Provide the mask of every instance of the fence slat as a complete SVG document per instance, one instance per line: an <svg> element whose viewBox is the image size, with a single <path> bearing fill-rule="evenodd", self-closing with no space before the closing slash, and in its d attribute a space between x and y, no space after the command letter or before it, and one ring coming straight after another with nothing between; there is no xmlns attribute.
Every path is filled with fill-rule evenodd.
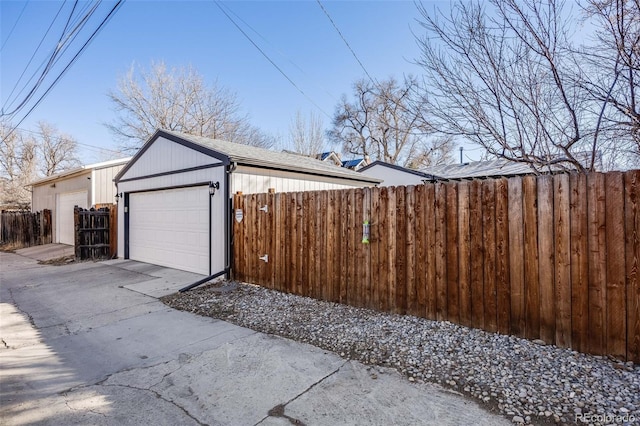
<svg viewBox="0 0 640 426"><path fill-rule="evenodd" d="M589 316L588 311L589 307L588 300L589 264L587 222L588 215L587 210L587 191L586 174L571 174L570 179L571 192L570 197L570 212L571 278L571 345L579 351L588 351L588 320Z"/></svg>
<svg viewBox="0 0 640 426"><path fill-rule="evenodd" d="M524 250L525 267L524 271L525 281L525 316L527 320L525 324L525 337L531 339L536 339L540 337L540 306L539 283L538 256L537 191L536 178L532 176L525 176L523 180L524 242L525 243Z"/></svg>
<svg viewBox="0 0 640 426"><path fill-rule="evenodd" d="M392 300L395 306L394 313L406 314L406 296L405 292L407 284L406 270L407 256L407 251L406 224L407 220L406 201L406 187L402 186L395 187L396 195L396 212L395 216L396 220L395 231L396 250L395 255L395 264L396 278L394 286L395 296Z"/></svg>
<svg viewBox="0 0 640 426"><path fill-rule="evenodd" d="M509 264L509 238L508 195L508 182L505 178L496 180L496 256L497 327L497 331L503 334L507 334L510 332L511 314L511 304Z"/></svg>
<svg viewBox="0 0 640 426"><path fill-rule="evenodd" d="M459 295L460 317L460 324L467 326L472 326L472 307L470 269L470 258L471 254L470 245L470 221L469 198L469 182L463 181L458 186L458 244L459 266Z"/></svg>
<svg viewBox="0 0 640 426"><path fill-rule="evenodd" d="M606 217L607 230L606 235L607 267L606 292L606 353L623 360L626 356L626 312L618 307L624 306L626 301L625 272L625 235L623 175L619 172L610 172L605 175Z"/></svg>
<svg viewBox="0 0 640 426"><path fill-rule="evenodd" d="M599 355L604 354L605 349L606 291L606 224L605 218L606 212L604 175L590 173L587 177L588 202L589 264L589 289L588 293L589 305L589 351Z"/></svg>
<svg viewBox="0 0 640 426"><path fill-rule="evenodd" d="M554 266L555 274L554 284L555 288L554 298L556 302L555 344L561 347L571 347L571 293L570 224L570 188L569 175L561 174L553 177L554 183L554 208L555 262Z"/></svg>
<svg viewBox="0 0 640 426"><path fill-rule="evenodd" d="M445 185L446 189L446 201L445 210L446 230L445 234L446 242L446 271L447 293L447 316L448 320L458 323L460 322L460 305L459 282L458 241L458 204L457 183L450 182Z"/></svg>
<svg viewBox="0 0 640 426"><path fill-rule="evenodd" d="M472 255L470 261L470 270L471 278L470 282L471 292L472 326L484 329L485 325L484 314L484 250L482 204L482 182L477 180L470 183L470 218L471 234L470 238Z"/></svg>
<svg viewBox="0 0 640 426"><path fill-rule="evenodd" d="M537 179L538 201L538 252L540 293L540 338L548 343L552 343L555 337L556 305L554 286L554 238L553 177L549 175L545 176L541 176Z"/></svg>
<svg viewBox="0 0 640 426"><path fill-rule="evenodd" d="M493 332L497 331L497 299L496 276L496 240L495 227L496 223L495 208L495 180L483 181L482 188L482 204L483 226L484 254L484 326L486 330Z"/></svg>
<svg viewBox="0 0 640 426"><path fill-rule="evenodd" d="M425 260L426 266L426 318L431 319L436 319L436 306L437 302L436 297L436 250L435 252L436 239L435 233L436 225L435 202L436 204L435 192L436 184L427 184L425 187L425 232L424 230L427 255Z"/></svg>
<svg viewBox="0 0 640 426"><path fill-rule="evenodd" d="M435 236L435 274L436 296L436 319L442 321L447 319L447 288L446 237L446 185L443 183L436 183L435 188L435 215L436 219Z"/></svg>
<svg viewBox="0 0 640 426"><path fill-rule="evenodd" d="M524 231L522 179L514 177L508 179L508 197L509 209L508 213L509 221L509 258L511 310L511 333L522 338L525 334L526 311L525 306L524 251Z"/></svg>
<svg viewBox="0 0 640 426"><path fill-rule="evenodd" d="M381 276L379 251L380 252L381 237L380 232L380 188L376 187L371 188L371 195L370 242L371 258L370 262L371 272L371 295L370 308L377 309L380 303L380 282L379 277Z"/></svg>
<svg viewBox="0 0 640 426"><path fill-rule="evenodd" d="M405 230L406 248L406 284L405 301L407 312L412 315L420 315L417 305L417 290L416 267L417 234L416 233L416 196L414 186L406 187L406 226Z"/></svg>
<svg viewBox="0 0 640 426"><path fill-rule="evenodd" d="M626 172L624 177L625 185L625 217L626 263L627 291L626 295L627 311L627 350L626 359L640 364L640 240L640 171Z"/></svg>

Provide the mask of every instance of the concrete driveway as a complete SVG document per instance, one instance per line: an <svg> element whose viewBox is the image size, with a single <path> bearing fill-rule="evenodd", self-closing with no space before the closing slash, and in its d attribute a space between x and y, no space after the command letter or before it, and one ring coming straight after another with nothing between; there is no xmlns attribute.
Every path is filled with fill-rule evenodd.
<svg viewBox="0 0 640 426"><path fill-rule="evenodd" d="M375 369L375 375L360 363L349 361L315 347L260 333L224 322L170 309L156 298L199 279L198 275L131 261L87 262L56 266L39 265L36 260L15 254L0 253L0 425L44 425L192 425L379 424L488 425L511 424L503 418L490 413L469 400L431 385L411 383L391 370Z"/></svg>

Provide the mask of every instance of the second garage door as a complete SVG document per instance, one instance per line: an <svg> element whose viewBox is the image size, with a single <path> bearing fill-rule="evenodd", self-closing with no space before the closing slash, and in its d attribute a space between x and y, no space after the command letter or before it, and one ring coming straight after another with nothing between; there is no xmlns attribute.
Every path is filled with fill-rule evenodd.
<svg viewBox="0 0 640 426"><path fill-rule="evenodd" d="M205 275L209 275L209 206L210 198L208 186L193 187L149 192L133 193L129 195L129 258L135 260L188 271Z"/></svg>
<svg viewBox="0 0 640 426"><path fill-rule="evenodd" d="M63 193L57 195L56 204L56 241L63 244L74 245L75 243L74 206L77 206L83 208L87 208L87 191L79 191L81 192Z"/></svg>

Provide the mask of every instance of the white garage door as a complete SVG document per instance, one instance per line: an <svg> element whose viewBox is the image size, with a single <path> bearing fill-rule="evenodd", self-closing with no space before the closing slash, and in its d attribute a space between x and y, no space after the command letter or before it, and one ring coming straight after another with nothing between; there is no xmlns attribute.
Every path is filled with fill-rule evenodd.
<svg viewBox="0 0 640 426"><path fill-rule="evenodd" d="M209 202L210 198L208 186L186 188L129 194L129 258L136 260L202 274L209 275Z"/></svg>
<svg viewBox="0 0 640 426"><path fill-rule="evenodd" d="M74 205L83 208L87 208L87 191L81 191L77 192L58 194L57 196L56 211L56 230L57 242L70 245L75 245L74 226Z"/></svg>

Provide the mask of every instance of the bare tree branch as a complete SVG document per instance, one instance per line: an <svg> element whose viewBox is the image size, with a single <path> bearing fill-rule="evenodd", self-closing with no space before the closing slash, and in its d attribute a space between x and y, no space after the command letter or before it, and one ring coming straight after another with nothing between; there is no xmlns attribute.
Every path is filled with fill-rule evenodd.
<svg viewBox="0 0 640 426"><path fill-rule="evenodd" d="M137 149L159 128L268 148L273 145L274 139L250 124L248 116L240 114L240 105L235 94L215 84L209 88L204 82L201 75L192 68L168 69L163 62L152 64L149 70L137 70L134 66L120 79L117 89L108 93L117 114L116 121L105 125L121 140L123 150L130 152Z"/></svg>

